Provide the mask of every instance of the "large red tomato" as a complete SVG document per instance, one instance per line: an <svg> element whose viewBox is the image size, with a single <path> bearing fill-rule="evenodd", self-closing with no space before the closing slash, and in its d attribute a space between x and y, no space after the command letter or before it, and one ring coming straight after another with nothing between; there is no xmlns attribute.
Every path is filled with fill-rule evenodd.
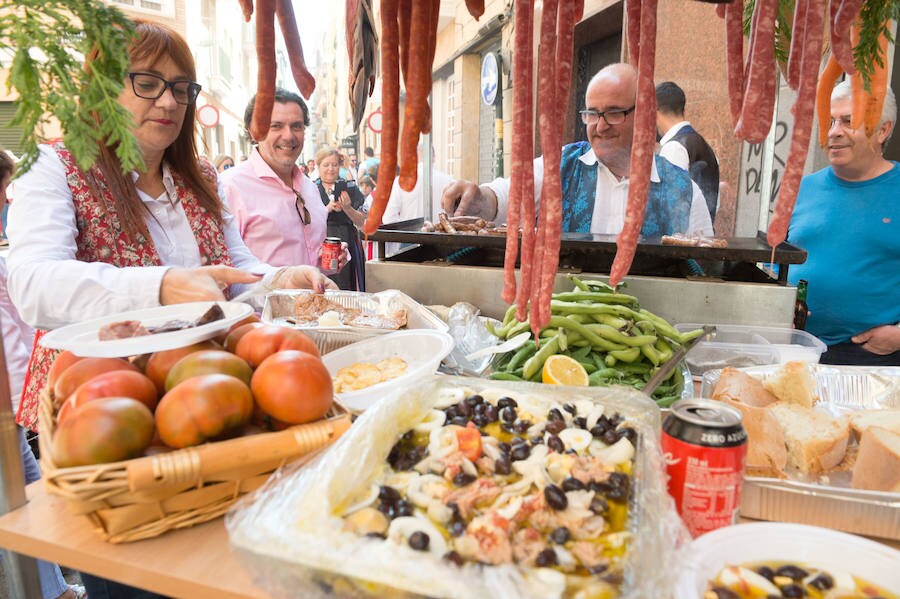
<svg viewBox="0 0 900 599"><path fill-rule="evenodd" d="M187 355L197 351L213 349L221 349L218 345L212 341L204 341L184 347L161 351L152 354L147 363L145 374L153 381L157 388L159 395L165 393L165 381L171 368L181 359Z"/></svg>
<svg viewBox="0 0 900 599"><path fill-rule="evenodd" d="M121 370L104 373L96 376L79 386L76 390L65 402L61 408L57 417L59 422L70 414L72 410L88 402L107 397L126 397L135 399L146 405L151 412L155 409L158 402L157 392L154 384L144 375L138 372Z"/></svg>
<svg viewBox="0 0 900 599"><path fill-rule="evenodd" d="M127 371L138 372L137 368L125 360L118 358L85 358L74 363L60 375L53 388L54 398L57 403L63 402L82 384L101 374L113 371Z"/></svg>
<svg viewBox="0 0 900 599"><path fill-rule="evenodd" d="M289 327L276 325L265 325L248 331L237 343L235 353L246 360L252 367L257 367L267 358L273 354L285 350L299 350L319 358L320 354L315 344L308 336L297 330Z"/></svg>
<svg viewBox="0 0 900 599"><path fill-rule="evenodd" d="M60 353L55 359L49 371L47 384L50 389L52 389L61 374L70 366L84 358L77 356L70 351L67 350Z"/></svg>
<svg viewBox="0 0 900 599"><path fill-rule="evenodd" d="M260 322L249 322L232 328L226 336L223 344L226 351L235 353L237 344L246 333L255 328L266 326Z"/></svg>
<svg viewBox="0 0 900 599"><path fill-rule="evenodd" d="M67 467L114 462L140 456L150 444L154 431L154 420L150 411L142 402L129 398L114 397L95 400L74 409L56 430L52 440L53 458L58 467Z"/></svg>
<svg viewBox="0 0 900 599"><path fill-rule="evenodd" d="M172 366L166 379L166 391L170 390L179 383L191 377L207 374L229 374L241 380L249 386L253 371L247 362L234 354L221 350L202 350L187 355Z"/></svg>
<svg viewBox="0 0 900 599"><path fill-rule="evenodd" d="M209 374L189 378L175 386L161 399L155 414L157 428L160 437L167 446L178 448L196 445L240 427L250 420L253 410L253 398L249 388L240 380L232 376L223 374Z"/></svg>
<svg viewBox="0 0 900 599"><path fill-rule="evenodd" d="M333 398L333 386L331 376L319 358L305 352L293 350L286 350L274 354L263 361L256 370L251 381L251 388L255 398L262 410L271 417L292 424L299 424L322 419L332 406Z"/></svg>

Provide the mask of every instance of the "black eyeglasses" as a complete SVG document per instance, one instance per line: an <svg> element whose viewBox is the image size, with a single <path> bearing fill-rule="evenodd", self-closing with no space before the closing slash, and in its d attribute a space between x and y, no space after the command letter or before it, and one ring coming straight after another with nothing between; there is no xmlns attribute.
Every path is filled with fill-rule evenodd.
<svg viewBox="0 0 900 599"><path fill-rule="evenodd" d="M133 90L136 96L144 99L155 100L159 98L165 93L166 89L170 89L175 100L178 104L189 105L194 103L202 88L200 84L189 80L169 81L155 74L138 72L127 73L131 81Z"/></svg>
<svg viewBox="0 0 900 599"><path fill-rule="evenodd" d="M625 121L628 114L634 111L635 105L630 108L626 109L615 109L602 112L592 109L587 109L579 111L583 123L587 125L597 124L602 116L608 125L618 125Z"/></svg>
<svg viewBox="0 0 900 599"><path fill-rule="evenodd" d="M303 199L298 191L293 190L295 194L296 198L295 207L303 225L309 225L311 222L311 217Z"/></svg>

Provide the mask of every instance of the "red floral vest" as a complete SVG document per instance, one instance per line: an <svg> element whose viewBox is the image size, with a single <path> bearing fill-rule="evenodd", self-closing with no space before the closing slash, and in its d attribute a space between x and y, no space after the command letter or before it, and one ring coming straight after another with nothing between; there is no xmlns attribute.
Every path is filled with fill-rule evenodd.
<svg viewBox="0 0 900 599"><path fill-rule="evenodd" d="M102 174L94 167L93 172L100 191L106 199L105 205L91 190L84 172L76 164L71 154L60 141L52 145L66 170L67 183L72 193L78 232L76 240L76 259L86 262L104 262L120 267L160 265L160 258L152 241L139 234L133 243L124 232L112 203L112 198ZM223 230L213 215L201 206L182 178L173 170L172 174L178 198L190 223L204 265L221 264L233 266L225 241ZM51 365L59 351L46 349L38 344L45 331L38 330L36 334L16 421L30 430L37 430L38 396L45 383ZM201 163L202 174L209 179L210 167Z"/></svg>

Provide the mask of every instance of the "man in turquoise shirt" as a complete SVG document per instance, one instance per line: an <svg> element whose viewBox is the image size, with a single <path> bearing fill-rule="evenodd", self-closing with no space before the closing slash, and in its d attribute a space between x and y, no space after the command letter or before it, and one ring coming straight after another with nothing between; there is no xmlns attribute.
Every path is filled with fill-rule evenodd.
<svg viewBox="0 0 900 599"><path fill-rule="evenodd" d="M883 151L893 131L897 110L894 92L888 87L880 122L870 137L863 127L853 130L850 125L852 102L849 80L835 87L831 97L831 123L826 150L830 166L803 179L789 230L789 240L808 251L807 263L790 267L789 278L792 284L803 278L809 281L807 330L821 338L829 347L822 357L823 364L900 365L900 200L900 164L883 158Z"/></svg>

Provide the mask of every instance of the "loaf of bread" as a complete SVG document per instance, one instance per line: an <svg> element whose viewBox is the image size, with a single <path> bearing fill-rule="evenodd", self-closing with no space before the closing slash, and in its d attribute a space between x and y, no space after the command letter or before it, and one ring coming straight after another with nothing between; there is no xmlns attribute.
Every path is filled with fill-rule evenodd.
<svg viewBox="0 0 900 599"><path fill-rule="evenodd" d="M784 433L779 422L771 411L766 408L752 406L726 398L721 401L740 411L742 415L742 421L748 436L748 448L745 466L745 473L749 476L759 476L783 478L787 460L787 453Z"/></svg>
<svg viewBox="0 0 900 599"><path fill-rule="evenodd" d="M869 410L862 410L854 412L850 417L851 427L859 439L865 430L872 426L876 426L887 429L895 433L900 434L900 409L873 409Z"/></svg>
<svg viewBox="0 0 900 599"><path fill-rule="evenodd" d="M869 426L863 430L860 441L859 452L852 473L852 487L858 489L895 492L900 492L900 434L887 429L876 426Z"/></svg>
<svg viewBox="0 0 900 599"><path fill-rule="evenodd" d="M765 389L760 381L744 372L728 366L721 371L720 377L713 390L712 399L721 401L728 400L750 406L761 408L776 402L778 398Z"/></svg>
<svg viewBox="0 0 900 599"><path fill-rule="evenodd" d="M787 447L788 465L807 474L821 474L837 466L844 458L850 436L850 427L847 417L835 418L825 413L797 404L780 401L768 408L778 421L783 431Z"/></svg>
<svg viewBox="0 0 900 599"><path fill-rule="evenodd" d="M767 378L764 384L765 389L782 401L811 408L818 400L816 393L816 382L808 364L804 362L795 361L786 363L773 375Z"/></svg>

